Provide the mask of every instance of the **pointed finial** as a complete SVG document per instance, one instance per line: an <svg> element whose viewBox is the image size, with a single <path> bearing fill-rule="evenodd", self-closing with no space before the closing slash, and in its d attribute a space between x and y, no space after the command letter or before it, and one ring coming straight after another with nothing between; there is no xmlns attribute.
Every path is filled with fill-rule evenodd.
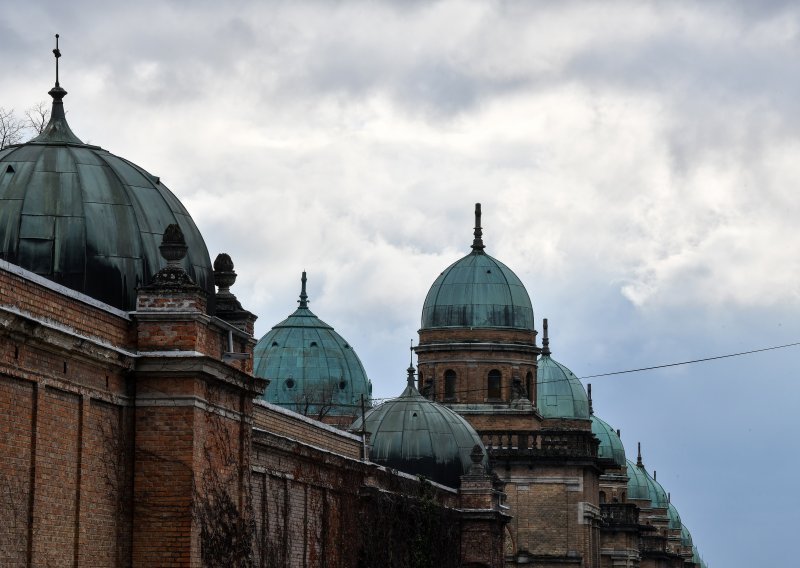
<svg viewBox="0 0 800 568"><path fill-rule="evenodd" d="M668 499L668 503L671 503L671 494L669 491L667 495Z"/></svg>
<svg viewBox="0 0 800 568"><path fill-rule="evenodd" d="M71 130L66 121L63 102L63 98L67 95L67 91L60 86L59 75L59 59L62 55L58 45L59 34L56 34L56 48L52 50L56 60L56 77L55 86L47 92L53 99L49 122L47 124L37 137L31 141L50 143L62 143L83 145L83 143Z"/></svg>
<svg viewBox="0 0 800 568"><path fill-rule="evenodd" d="M410 343L411 343L410 350L410 361L409 366L407 370L408 374L407 381L408 386L413 387L415 382L415 370L413 366L413 338Z"/></svg>
<svg viewBox="0 0 800 568"><path fill-rule="evenodd" d="M55 57L56 65L56 77L55 86L48 92L54 100L54 104L59 103L67 93L60 85L59 78L59 59L62 55L58 46L59 34L55 34L56 42L56 48L52 50ZM63 118L63 106L60 110Z"/></svg>
<svg viewBox="0 0 800 568"><path fill-rule="evenodd" d="M56 60L56 77L55 86L59 88L59 58L61 57L61 53L58 44L59 34L55 34L56 42L56 48L52 50Z"/></svg>
<svg viewBox="0 0 800 568"><path fill-rule="evenodd" d="M657 481L657 472L658 471L654 470L653 475L653 479Z"/></svg>
<svg viewBox="0 0 800 568"><path fill-rule="evenodd" d="M551 351L549 346L548 325L548 319L544 317L543 322L543 333L542 344L543 346L542 351L542 355L550 355Z"/></svg>
<svg viewBox="0 0 800 568"><path fill-rule="evenodd" d="M307 283L306 271L303 270L301 280L301 289L300 298L298 302L300 308L308 308L308 296L306 292L306 281Z"/></svg>
<svg viewBox="0 0 800 568"><path fill-rule="evenodd" d="M618 438L622 439L621 438L621 431L622 430L618 429L616 431Z"/></svg>
<svg viewBox="0 0 800 568"><path fill-rule="evenodd" d="M644 468L643 464L641 450L641 443L637 441L637 463L636 465L641 468Z"/></svg>
<svg viewBox="0 0 800 568"><path fill-rule="evenodd" d="M592 393L592 386L590 382L588 385L588 401L589 411L590 415L593 415Z"/></svg>
<svg viewBox="0 0 800 568"><path fill-rule="evenodd" d="M472 246L472 250L478 252L482 252L485 247L482 240L481 215L481 204L476 202L475 207L475 217L474 238Z"/></svg>

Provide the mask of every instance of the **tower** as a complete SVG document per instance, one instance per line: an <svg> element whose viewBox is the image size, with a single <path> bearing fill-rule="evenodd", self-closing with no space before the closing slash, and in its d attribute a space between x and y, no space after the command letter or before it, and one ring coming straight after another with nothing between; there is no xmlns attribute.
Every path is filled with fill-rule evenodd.
<svg viewBox="0 0 800 568"><path fill-rule="evenodd" d="M538 566L599 566L599 506L597 441L592 434L586 391L574 374L551 357L545 319L543 347L537 347L533 307L524 285L511 269L485 252L480 205L476 203L474 237L470 252L443 271L435 280L425 299L418 344L419 388L424 395L448 406L466 418L476 429L488 451L491 466L504 483L511 519L505 538L506 565L533 562Z"/></svg>

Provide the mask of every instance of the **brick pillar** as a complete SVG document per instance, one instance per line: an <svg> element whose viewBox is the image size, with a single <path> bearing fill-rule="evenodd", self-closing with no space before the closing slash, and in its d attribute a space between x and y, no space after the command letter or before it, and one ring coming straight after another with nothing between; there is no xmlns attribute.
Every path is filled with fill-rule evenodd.
<svg viewBox="0 0 800 568"><path fill-rule="evenodd" d="M216 318L207 314L205 294L178 265L185 251L178 226L170 226L165 233L161 254L168 260L167 267L154 276L152 283L139 290L135 315L138 351L133 377L135 385L135 441L133 507L133 566L175 566L238 565L237 559L249 554L249 464L252 400L266 385L265 381L254 378L234 362L228 364L221 359L228 337L228 329ZM241 343L252 357L252 340Z"/></svg>
<svg viewBox="0 0 800 568"><path fill-rule="evenodd" d="M488 474L481 463L484 451L477 444L473 449L471 456L473 463L469 473L462 476L459 492L460 508L462 512L461 523L461 564L465 566L483 566L495 568L501 568L505 565L503 542L505 526L512 518L501 511L499 492L495 489L492 477Z"/></svg>

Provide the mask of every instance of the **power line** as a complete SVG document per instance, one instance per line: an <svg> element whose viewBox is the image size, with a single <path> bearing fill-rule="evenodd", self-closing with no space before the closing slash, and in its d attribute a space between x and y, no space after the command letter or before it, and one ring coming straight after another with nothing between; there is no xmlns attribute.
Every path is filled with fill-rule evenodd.
<svg viewBox="0 0 800 568"><path fill-rule="evenodd" d="M626 370L610 372L579 377L580 379L584 379L601 377L631 373L658 369L709 361L740 356L762 352L792 347L800 345L800 342L793 343L751 350L729 354L684 361Z"/></svg>
<svg viewBox="0 0 800 568"><path fill-rule="evenodd" d="M611 376L678 366L729 358L786 348L800 346L800 342L792 343L762 348L722 355L664 364L625 370L583 376L575 378L581 379L585 379ZM452 394L459 395L463 395L476 392L484 392L488 391L488 386L475 389L465 389L455 390ZM379 403L397 398L398 397L377 397L370 399L372 403ZM361 405L345 403L333 404L338 407L359 407ZM563 379L557 379L545 381L536 381L537 385L554 382L561 382ZM296 403L277 403L284 405L292 405ZM311 404L319 404L312 401Z"/></svg>

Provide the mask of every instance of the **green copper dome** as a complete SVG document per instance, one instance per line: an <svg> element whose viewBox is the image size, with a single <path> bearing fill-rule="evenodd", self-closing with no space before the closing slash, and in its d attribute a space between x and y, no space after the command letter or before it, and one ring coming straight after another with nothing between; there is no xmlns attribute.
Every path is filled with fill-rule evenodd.
<svg viewBox="0 0 800 568"><path fill-rule="evenodd" d="M640 469L636 464L630 460L626 460L627 464L627 474L629 479L628 484L628 490L627 499L632 499L645 501L649 501L650 497L650 487L647 479L647 475L643 468Z"/></svg>
<svg viewBox="0 0 800 568"><path fill-rule="evenodd" d="M413 385L414 370L410 367L407 387L398 398L387 401L371 410L365 415L366 429L370 434L370 460L381 465L426 478L451 487L459 487L461 476L469 472L472 462L470 455L476 445L484 448L479 436L469 423L457 413L446 407L430 401L422 396ZM350 429L361 430L361 418ZM483 464L488 463L484 449Z"/></svg>
<svg viewBox="0 0 800 568"><path fill-rule="evenodd" d="M202 237L186 209L159 179L138 166L99 147L83 143L68 127L62 100L67 92L57 84L50 92L54 100L50 120L42 133L31 141L0 150L0 258L49 279L121 309L135 310L136 287L147 283L164 264L158 248L167 225L178 224L183 233L189 250L182 265L195 282L213 297L213 272L208 252Z"/></svg>
<svg viewBox="0 0 800 568"><path fill-rule="evenodd" d="M271 381L262 398L268 401L308 415L355 415L360 408L362 394L369 404L372 386L358 357L350 345L330 326L315 316L308 307L308 297L306 293L306 273L303 272L299 308L286 319L276 325L259 340L254 351L254 375Z"/></svg>
<svg viewBox="0 0 800 568"><path fill-rule="evenodd" d="M598 450L598 458L613 460L616 465L623 466L626 464L626 459L624 447L619 437L614 429L608 424L592 413L591 417L592 425L592 433L599 439L600 443Z"/></svg>
<svg viewBox="0 0 800 568"><path fill-rule="evenodd" d="M481 328L494 327L534 330L533 308L527 292L521 281L507 266L485 253L481 236L480 219L480 204L476 204L475 238L471 253L446 268L433 283L424 302L421 325L422 329L453 327Z"/></svg>
<svg viewBox="0 0 800 568"><path fill-rule="evenodd" d="M681 527L681 547L693 547L693 540L690 532L686 526L682 524Z"/></svg>
<svg viewBox="0 0 800 568"><path fill-rule="evenodd" d="M567 368L550 357L549 340L547 334L547 322L545 318L543 326L544 330L542 355L539 359L537 367L537 407L542 416L546 418L569 418L590 419L588 397L586 391L578 378Z"/></svg>
<svg viewBox="0 0 800 568"><path fill-rule="evenodd" d="M668 527L672 530L679 530L683 527L682 522L677 510L672 503L668 503L668 515L669 523Z"/></svg>
<svg viewBox="0 0 800 568"><path fill-rule="evenodd" d="M693 555L692 560L696 565L697 567L702 568L707 568L707 565L703 559L702 559L696 546L693 545L692 548Z"/></svg>
<svg viewBox="0 0 800 568"><path fill-rule="evenodd" d="M627 472L629 477L628 490L628 499L637 499L649 501L652 508L668 508L669 504L667 495L663 488L646 470L641 460L641 451L639 445L639 454L636 464L627 459Z"/></svg>

